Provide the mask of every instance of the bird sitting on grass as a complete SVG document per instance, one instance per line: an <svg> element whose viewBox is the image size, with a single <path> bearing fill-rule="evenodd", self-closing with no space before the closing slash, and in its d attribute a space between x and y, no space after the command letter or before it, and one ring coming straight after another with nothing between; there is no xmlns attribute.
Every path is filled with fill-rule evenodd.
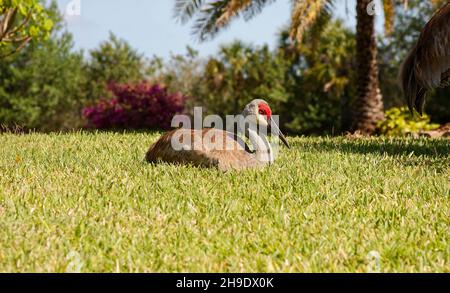
<svg viewBox="0 0 450 293"><path fill-rule="evenodd" d="M179 164L188 164L201 167L212 167L223 171L234 170L239 170L251 168L258 168L274 162L274 154L272 146L266 135L269 132L257 131L257 127L271 130L271 133L279 137L284 144L289 148L290 147L285 137L272 118L272 112L267 102L260 99L256 99L249 103L245 108L242 115L246 122L243 131L246 137L250 140L253 147L253 151L234 133L214 128L192 129L181 128L166 133L154 144L150 148L146 155L146 161L152 163L165 162ZM174 140L177 145L174 149Z"/></svg>

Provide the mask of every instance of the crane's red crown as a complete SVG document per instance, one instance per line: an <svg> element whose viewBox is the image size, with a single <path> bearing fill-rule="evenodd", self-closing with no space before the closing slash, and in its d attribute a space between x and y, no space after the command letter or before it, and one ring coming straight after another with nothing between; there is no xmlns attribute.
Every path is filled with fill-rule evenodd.
<svg viewBox="0 0 450 293"><path fill-rule="evenodd" d="M259 103L258 106L258 110L260 115L263 115L267 117L267 119L270 119L272 112L269 106L265 103Z"/></svg>

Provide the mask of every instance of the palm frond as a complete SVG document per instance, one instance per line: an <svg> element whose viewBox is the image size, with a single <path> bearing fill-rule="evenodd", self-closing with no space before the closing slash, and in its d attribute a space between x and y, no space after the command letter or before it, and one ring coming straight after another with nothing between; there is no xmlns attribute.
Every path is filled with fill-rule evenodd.
<svg viewBox="0 0 450 293"><path fill-rule="evenodd" d="M220 27L217 26L217 22L223 14L225 9L231 0L219 0L213 2L207 3L202 9L200 13L193 26L193 34L199 37L199 41L204 41L213 37L219 32L219 30L227 26L227 23L222 23Z"/></svg>
<svg viewBox="0 0 450 293"><path fill-rule="evenodd" d="M183 23L187 22L196 16L193 27L193 34L198 36L201 42L213 37L221 30L228 26L233 19L243 15L244 19L248 20L262 11L263 7L275 1L276 0L203 0L176 0L175 9L175 17Z"/></svg>
<svg viewBox="0 0 450 293"><path fill-rule="evenodd" d="M275 2L277 0L253 0L251 4L251 5L244 9L243 14L244 19L247 21L251 19L255 16L261 13L262 11L266 6L271 4Z"/></svg>
<svg viewBox="0 0 450 293"><path fill-rule="evenodd" d="M253 0L230 0L223 10L223 12L221 16L217 19L216 24L219 28L220 27L227 25L233 17L238 16L238 14L242 11L246 9L252 4Z"/></svg>
<svg viewBox="0 0 450 293"><path fill-rule="evenodd" d="M391 35L393 27L395 10L395 5L394 0L383 0L383 7L385 19L384 26L386 36L387 35Z"/></svg>
<svg viewBox="0 0 450 293"><path fill-rule="evenodd" d="M230 22L233 17L237 17L242 13L245 20L248 21L256 15L260 13L266 5L273 3L276 0L231 0L228 4L224 10L223 14L217 21L217 25L220 26L225 25Z"/></svg>
<svg viewBox="0 0 450 293"><path fill-rule="evenodd" d="M318 46L323 33L332 19L332 15L326 11L322 10L315 21L307 30L304 34L304 38L306 38L308 42L310 42L313 49Z"/></svg>
<svg viewBox="0 0 450 293"><path fill-rule="evenodd" d="M303 37L305 30L312 25L319 19L321 15L331 15L333 6L333 0L293 0L293 6L291 20L290 37L297 40L300 43Z"/></svg>
<svg viewBox="0 0 450 293"><path fill-rule="evenodd" d="M175 19L179 20L184 24L188 22L201 8L204 3L204 0L176 0L175 5L174 11L174 15Z"/></svg>

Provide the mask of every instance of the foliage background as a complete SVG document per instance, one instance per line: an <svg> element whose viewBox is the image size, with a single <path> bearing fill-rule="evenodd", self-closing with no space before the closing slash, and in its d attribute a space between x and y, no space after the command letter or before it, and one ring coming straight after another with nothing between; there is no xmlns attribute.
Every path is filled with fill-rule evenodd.
<svg viewBox="0 0 450 293"><path fill-rule="evenodd" d="M189 46L184 55L173 55L168 61L156 56L149 58L140 53L129 44L113 34L95 49L88 52L75 50L71 34L67 30L54 2L44 10L54 25L49 39L33 40L21 53L0 60L0 124L8 126L20 125L26 129L45 131L77 129L86 126L88 121L82 116L83 108L95 106L100 100L113 98L107 87L111 83L132 85L146 82L162 86L172 93L180 92L187 97L185 113L192 113L193 106L203 106L207 114L212 113L222 115L239 112L248 101L255 98L264 98L270 103L275 113L281 116L282 127L287 133L312 135L337 134L348 129L351 118L350 106L356 94L356 85L354 73L355 61L355 45L354 30L345 27L341 21L324 16L318 25L305 32L302 44L291 42L288 36L288 27L280 31L277 49L273 50L239 41L223 45L215 56L204 58ZM397 5L392 34L379 36L379 57L381 86L386 110L404 105L397 79L398 70L403 59L417 37L421 28L434 11L429 1L410 1L408 11ZM449 105L450 88L437 90L427 101L426 112L434 123L445 123L450 121Z"/></svg>

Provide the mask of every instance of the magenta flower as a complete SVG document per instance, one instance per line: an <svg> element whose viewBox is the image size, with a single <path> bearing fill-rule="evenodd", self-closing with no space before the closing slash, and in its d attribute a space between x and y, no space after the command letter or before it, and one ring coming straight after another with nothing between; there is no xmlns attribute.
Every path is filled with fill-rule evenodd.
<svg viewBox="0 0 450 293"><path fill-rule="evenodd" d="M109 100L101 100L94 105L83 109L82 114L88 122L86 127L100 129L166 129L170 128L171 121L174 115L184 112L187 97L179 93L168 93L167 89L157 84L152 85L145 82L133 85L110 83L107 88L113 93L114 98Z"/></svg>

